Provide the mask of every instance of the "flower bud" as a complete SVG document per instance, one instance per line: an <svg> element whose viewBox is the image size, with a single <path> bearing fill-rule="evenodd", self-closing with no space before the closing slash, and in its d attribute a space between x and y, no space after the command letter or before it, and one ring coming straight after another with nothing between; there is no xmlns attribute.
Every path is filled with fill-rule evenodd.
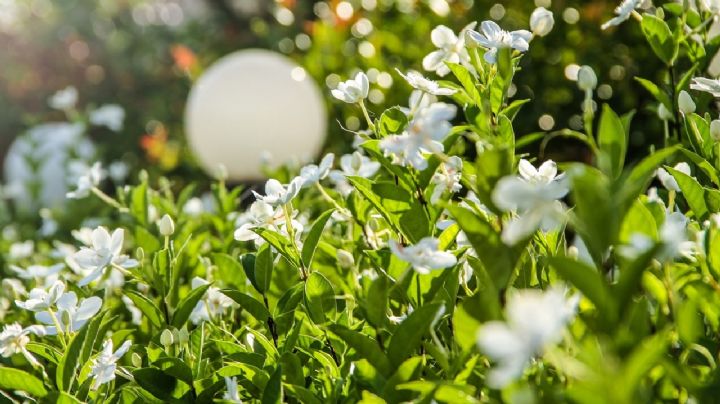
<svg viewBox="0 0 720 404"><path fill-rule="evenodd" d="M713 140L718 141L720 141L720 120L713 120L710 125L710 134Z"/></svg>
<svg viewBox="0 0 720 404"><path fill-rule="evenodd" d="M159 230L161 235L168 237L173 234L175 230L175 226L173 221L171 217L165 213L158 223Z"/></svg>
<svg viewBox="0 0 720 404"><path fill-rule="evenodd" d="M578 86L581 90L586 91L591 91L595 89L597 85L597 77L593 70L590 66L584 65L579 69L577 77Z"/></svg>
<svg viewBox="0 0 720 404"><path fill-rule="evenodd" d="M133 366L138 368L142 367L143 362L142 358L138 353L134 352L131 356L131 362Z"/></svg>
<svg viewBox="0 0 720 404"><path fill-rule="evenodd" d="M338 265L339 264L341 268L351 268L354 264L355 263L353 255L349 252L341 249L338 249L336 254L337 254Z"/></svg>
<svg viewBox="0 0 720 404"><path fill-rule="evenodd" d="M161 334L160 339L160 343L166 348L172 345L174 341L173 333L169 329L165 329Z"/></svg>
<svg viewBox="0 0 720 404"><path fill-rule="evenodd" d="M537 36L542 37L546 36L552 29L554 25L554 20L553 13L543 7L538 7L532 12L530 19L530 27L533 34Z"/></svg>
<svg viewBox="0 0 720 404"><path fill-rule="evenodd" d="M683 89L678 96L678 106L680 111L684 114L690 114L695 112L696 106L690 95Z"/></svg>
<svg viewBox="0 0 720 404"><path fill-rule="evenodd" d="M672 121L674 118L671 111L666 108L664 104L661 103L658 108L657 113L659 118L664 121Z"/></svg>

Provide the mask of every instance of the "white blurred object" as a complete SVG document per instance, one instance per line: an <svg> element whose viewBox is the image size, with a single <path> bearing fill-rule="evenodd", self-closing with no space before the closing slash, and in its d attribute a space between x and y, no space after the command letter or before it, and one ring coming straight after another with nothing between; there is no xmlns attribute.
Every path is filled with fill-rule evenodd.
<svg viewBox="0 0 720 404"><path fill-rule="evenodd" d="M282 163L295 159L306 161L313 158L319 153L326 134L326 110L320 90L304 69L282 55L266 50L251 49L235 52L220 59L197 80L189 95L185 112L185 123L189 144L207 173L214 173L220 163L224 165L231 180L257 180L264 177L261 170L263 155L272 154L274 163Z"/></svg>
<svg viewBox="0 0 720 404"><path fill-rule="evenodd" d="M32 128L25 134L17 138L10 147L4 163L5 180L19 209L27 211L34 211L42 207L59 207L65 200L65 195L68 190L68 183L71 179L69 161L89 157L95 153L95 148L89 140L83 136L85 129L84 124L58 123L47 123Z"/></svg>

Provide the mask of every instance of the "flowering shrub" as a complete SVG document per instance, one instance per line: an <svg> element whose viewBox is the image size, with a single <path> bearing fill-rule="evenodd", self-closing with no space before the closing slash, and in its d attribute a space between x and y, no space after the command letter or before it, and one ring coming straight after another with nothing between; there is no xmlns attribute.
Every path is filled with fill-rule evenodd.
<svg viewBox="0 0 720 404"><path fill-rule="evenodd" d="M620 115L605 105L598 109L594 96L597 80L591 66L579 69L576 82L583 95L584 130L561 133L586 143L593 153L592 163L560 163L515 153L518 146L529 140L514 133L513 120L527 100L509 100L508 91L521 66L523 53L553 27L553 16L542 8L533 13L529 30L507 32L491 21L468 25L456 35L450 27L438 26L430 38L437 48L422 64L441 78L434 81L417 72L399 72L415 91L409 106L370 112L364 102L371 85L363 73L339 85L332 95L366 118L367 129L357 133L356 152L341 157L337 170L333 154L284 178L270 179L247 211L237 212L242 189L228 189L221 175L204 201L191 185L175 195L165 179L153 185L146 174L111 196L102 190L102 166L94 165L68 194L77 204L96 197L112 211L72 233L73 242L4 240L0 246L11 277L3 279L0 344L0 390L7 399L76 402L241 402L436 402L459 403L510 401L584 402L714 401L718 391L717 353L720 312L720 146L720 122L711 118L712 99L720 93L720 81L701 77L720 42L707 38L718 9L704 3L698 10L674 3L639 10L646 2L625 0L606 26L638 22L653 52L668 68L664 82L637 79L657 101L659 118L664 122L664 147L631 164L625 160L633 113Z"/></svg>

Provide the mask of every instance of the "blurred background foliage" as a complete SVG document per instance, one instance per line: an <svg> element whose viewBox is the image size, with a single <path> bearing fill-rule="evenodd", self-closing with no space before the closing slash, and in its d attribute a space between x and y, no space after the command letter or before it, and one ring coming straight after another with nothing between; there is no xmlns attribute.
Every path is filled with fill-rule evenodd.
<svg viewBox="0 0 720 404"><path fill-rule="evenodd" d="M0 0L0 66L0 157L15 136L37 123L64 119L62 113L48 108L47 97L71 84L79 89L81 109L104 103L118 103L126 109L125 129L119 134L97 129L89 134L101 150L105 161L121 159L133 166L151 167L158 173L190 179L203 178L184 142L183 113L185 101L193 79L218 58L235 50L252 47L269 48L288 55L303 66L326 92L361 68L371 78L370 110L378 112L391 105L406 104L411 89L398 75L394 68L422 70L421 59L433 49L429 31L441 23L457 32L469 22L493 19L506 29L527 29L530 12L537 6L545 6L554 12L556 24L550 36L534 40L516 81L515 98L531 98L516 120L518 135L564 128L579 129L582 124L580 108L582 95L570 78L579 65L592 65L599 77L598 98L620 112L638 109L631 135L631 148L644 151L661 136L662 129L654 111L647 109L654 102L633 79L641 66L647 78L658 81L666 73L642 38L638 24L627 24L602 32L599 25L609 17L619 1L591 0L347 0ZM360 128L360 112L327 97L330 123L327 150L339 152L346 151L353 137L348 131ZM583 146L563 139L551 141L547 149L555 159L584 159Z"/></svg>

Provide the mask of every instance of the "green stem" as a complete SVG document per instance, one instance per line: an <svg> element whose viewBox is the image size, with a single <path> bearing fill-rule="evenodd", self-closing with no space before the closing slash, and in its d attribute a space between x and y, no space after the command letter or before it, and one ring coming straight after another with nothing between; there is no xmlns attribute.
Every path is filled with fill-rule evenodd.
<svg viewBox="0 0 720 404"><path fill-rule="evenodd" d="M378 137L378 134L375 126L370 117L367 109L362 98L358 102L361 109L368 124L368 126L373 133Z"/></svg>
<svg viewBox="0 0 720 404"><path fill-rule="evenodd" d="M91 190L96 196L104 202L113 207L117 209L121 212L127 212L129 211L126 207L122 206L119 202L102 191L96 187L92 187Z"/></svg>

